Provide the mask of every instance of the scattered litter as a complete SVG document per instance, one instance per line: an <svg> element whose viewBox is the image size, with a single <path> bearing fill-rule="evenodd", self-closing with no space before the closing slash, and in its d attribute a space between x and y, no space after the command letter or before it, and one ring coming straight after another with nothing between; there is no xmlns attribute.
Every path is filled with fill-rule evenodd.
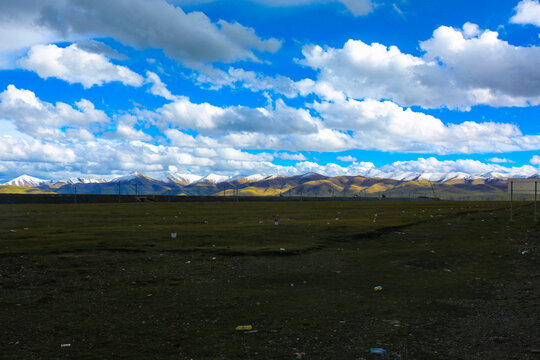
<svg viewBox="0 0 540 360"><path fill-rule="evenodd" d="M212 257L212 260L216 260L216 257Z"/></svg>
<svg viewBox="0 0 540 360"><path fill-rule="evenodd" d="M216 247L216 245L214 244L212 244L212 247Z"/></svg>
<svg viewBox="0 0 540 360"><path fill-rule="evenodd" d="M342 251L345 249L341 248L337 248L338 251Z"/></svg>
<svg viewBox="0 0 540 360"><path fill-rule="evenodd" d="M327 222L328 226L330 223L331 222Z"/></svg>
<svg viewBox="0 0 540 360"><path fill-rule="evenodd" d="M383 287L381 286L375 286L374 289L374 291L382 291Z"/></svg>
<svg viewBox="0 0 540 360"><path fill-rule="evenodd" d="M285 251L285 248L280 248L280 251Z"/></svg>
<svg viewBox="0 0 540 360"><path fill-rule="evenodd" d="M335 220L338 221L339 221L339 215L336 215Z"/></svg>
<svg viewBox="0 0 540 360"><path fill-rule="evenodd" d="M382 320L385 322L395 327L400 327L401 324L399 320Z"/></svg>
<svg viewBox="0 0 540 360"><path fill-rule="evenodd" d="M16 232L16 230L12 229L11 228L10 232Z"/></svg>
<svg viewBox="0 0 540 360"><path fill-rule="evenodd" d="M173 228L171 231L171 237L172 239L176 239L177 238L177 234L176 229Z"/></svg>
<svg viewBox="0 0 540 360"><path fill-rule="evenodd" d="M292 283L289 285L292 287L294 287L294 284Z"/></svg>
<svg viewBox="0 0 540 360"><path fill-rule="evenodd" d="M235 328L236 331L249 331L253 330L253 329L252 325L240 325Z"/></svg>
<svg viewBox="0 0 540 360"><path fill-rule="evenodd" d="M540 348L531 348L530 351L532 353L540 353Z"/></svg>
<svg viewBox="0 0 540 360"><path fill-rule="evenodd" d="M147 294L147 297L150 297L154 294Z"/></svg>
<svg viewBox="0 0 540 360"><path fill-rule="evenodd" d="M375 354L385 355L388 352L384 349L380 348L370 348L370 353Z"/></svg>
<svg viewBox="0 0 540 360"><path fill-rule="evenodd" d="M259 331L257 330L252 330L248 331L245 331L245 333L256 333Z"/></svg>
<svg viewBox="0 0 540 360"><path fill-rule="evenodd" d="M437 252L433 250L429 251L434 254Z"/></svg>
<svg viewBox="0 0 540 360"><path fill-rule="evenodd" d="M521 254L524 255L528 253L528 250L525 250L521 251Z"/></svg>
<svg viewBox="0 0 540 360"><path fill-rule="evenodd" d="M276 218L274 222L275 225L279 225L279 220Z"/></svg>
<svg viewBox="0 0 540 360"><path fill-rule="evenodd" d="M206 219L204 222L204 224L208 224L209 223Z"/></svg>
<svg viewBox="0 0 540 360"><path fill-rule="evenodd" d="M301 352L298 352L294 354L296 359L303 359L305 357L305 353Z"/></svg>
<svg viewBox="0 0 540 360"><path fill-rule="evenodd" d="M452 273L451 269L446 268L444 269L443 270L443 271L448 272L450 273L451 271Z"/></svg>
<svg viewBox="0 0 540 360"><path fill-rule="evenodd" d="M69 347L72 345L68 343L64 343L66 344L62 344L59 346L63 348L64 347Z"/></svg>
<svg viewBox="0 0 540 360"><path fill-rule="evenodd" d="M446 224L449 226L450 226L453 224L451 223Z"/></svg>
<svg viewBox="0 0 540 360"><path fill-rule="evenodd" d="M138 223L138 227L141 227L143 225L139 224Z"/></svg>
<svg viewBox="0 0 540 360"><path fill-rule="evenodd" d="M29 228L27 227L25 227L24 230L29 230Z"/></svg>
<svg viewBox="0 0 540 360"><path fill-rule="evenodd" d="M260 219L259 224L262 224L264 222L261 220Z"/></svg>
<svg viewBox="0 0 540 360"><path fill-rule="evenodd" d="M186 264L190 264L192 262L188 260L187 262L186 260Z"/></svg>

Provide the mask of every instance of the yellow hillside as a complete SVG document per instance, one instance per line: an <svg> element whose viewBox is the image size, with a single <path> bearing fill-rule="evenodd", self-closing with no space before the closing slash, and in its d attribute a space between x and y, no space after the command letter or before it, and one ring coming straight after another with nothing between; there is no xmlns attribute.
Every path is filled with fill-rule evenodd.
<svg viewBox="0 0 540 360"><path fill-rule="evenodd" d="M0 185L0 193L5 194L39 194L54 193L49 191L44 191L40 189L27 187L18 186L6 185Z"/></svg>

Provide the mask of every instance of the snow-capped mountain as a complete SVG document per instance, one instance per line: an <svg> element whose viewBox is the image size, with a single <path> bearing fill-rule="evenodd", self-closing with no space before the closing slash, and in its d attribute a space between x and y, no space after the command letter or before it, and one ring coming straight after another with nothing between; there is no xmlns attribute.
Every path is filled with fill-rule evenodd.
<svg viewBox="0 0 540 360"><path fill-rule="evenodd" d="M253 183L275 179L296 179L302 182L327 178L327 176L312 172L300 175L291 176L255 174L237 176L233 177L215 174L203 176L187 173L168 172L154 178L146 176L139 172L133 172L127 175L115 177L110 180L95 178L70 178L56 182L25 175L20 176L1 185L9 185L29 187L41 187L51 185L56 189L63 184L68 185L78 184L85 185L92 185L135 182L139 184L145 183L152 186L177 187L195 186L201 184L217 185L224 182ZM512 169L507 173L493 171L482 174L471 174L463 172L425 172L403 171L384 171L380 169L372 168L366 169L353 176L369 178L390 179L401 181L427 181L437 183L491 183L495 181L504 180L509 177L529 177L538 176L535 168L531 167L520 171Z"/></svg>
<svg viewBox="0 0 540 360"><path fill-rule="evenodd" d="M203 177L193 183L202 183L207 182L205 183L215 184L223 182L228 181L232 178L231 177L214 174L210 174L204 177Z"/></svg>
<svg viewBox="0 0 540 360"><path fill-rule="evenodd" d="M2 185L22 186L25 187L36 187L43 184L50 182L50 180L47 180L41 179L27 175L22 175L3 184Z"/></svg>
<svg viewBox="0 0 540 360"><path fill-rule="evenodd" d="M173 183L185 185L188 185L195 182L199 181L203 177L198 175L192 174L188 174L169 172L170 173L166 173L161 176L160 176L155 179L162 181L166 183Z"/></svg>
<svg viewBox="0 0 540 360"><path fill-rule="evenodd" d="M243 175L237 176L230 179L228 180L234 180L248 182L261 181L261 180L269 178L269 176L267 176L260 174L255 174L247 176Z"/></svg>
<svg viewBox="0 0 540 360"><path fill-rule="evenodd" d="M112 183L127 182L139 179L147 179L154 180L147 177L141 173L136 171L126 175L114 178L107 182Z"/></svg>
<svg viewBox="0 0 540 360"><path fill-rule="evenodd" d="M101 194L145 195L225 196L234 193L243 196L279 196L285 192L288 196L328 196L328 194L346 194L346 196L383 196L381 195L427 197L436 196L452 199L469 198L483 196L488 199L502 199L507 190L506 177L527 177L529 169L522 174L517 171L505 173L493 172L486 174L470 174L463 172L439 172L391 171L372 168L367 168L360 171L355 175L339 176L335 178L312 172L301 175L288 176L276 175L267 176L260 174L232 177L216 174L212 174L202 177L198 175L170 172L159 175L146 176L139 172L135 172L106 181L97 179L79 178L72 178L62 181L52 182L28 176L21 176L5 184L30 187L60 194ZM426 186L425 181L440 184L436 186L437 196L432 187Z"/></svg>
<svg viewBox="0 0 540 360"><path fill-rule="evenodd" d="M397 172L395 173L388 173L383 175L383 177L403 181L417 181L424 180L432 182L444 182L452 180L462 180L471 181L482 177L461 172L437 173L433 173L427 172L423 173L415 172Z"/></svg>
<svg viewBox="0 0 540 360"><path fill-rule="evenodd" d="M104 179L83 178L70 178L69 179L60 182L64 182L68 184L94 184L105 183L108 181Z"/></svg>

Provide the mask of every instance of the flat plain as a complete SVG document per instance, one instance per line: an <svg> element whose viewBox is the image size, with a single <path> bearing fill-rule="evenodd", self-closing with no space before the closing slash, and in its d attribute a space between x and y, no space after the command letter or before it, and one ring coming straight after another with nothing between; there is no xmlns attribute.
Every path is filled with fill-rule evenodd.
<svg viewBox="0 0 540 360"><path fill-rule="evenodd" d="M294 359L304 352L303 359L536 359L540 345L540 280L539 247L540 229L534 221L531 202L514 203L514 218L510 223L508 202L387 201L307 202L240 202L35 205L0 205L0 354L7 359ZM252 325L254 332L234 331L237 325ZM386 356L368 354L373 347L386 349ZM172 228L177 230L177 239L171 239Z"/></svg>

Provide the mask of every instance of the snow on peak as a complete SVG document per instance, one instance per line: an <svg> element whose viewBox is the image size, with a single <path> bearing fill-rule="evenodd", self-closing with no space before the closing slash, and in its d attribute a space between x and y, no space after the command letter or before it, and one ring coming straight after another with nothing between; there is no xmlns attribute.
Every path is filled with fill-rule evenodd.
<svg viewBox="0 0 540 360"><path fill-rule="evenodd" d="M248 176L242 175L231 178L230 180L244 180L247 182L253 182L260 181L267 178L267 176L260 174L254 174Z"/></svg>
<svg viewBox="0 0 540 360"><path fill-rule="evenodd" d="M183 184L187 185L195 182L203 178L201 176L193 174L186 174L171 172L169 172L157 178L157 180L159 180L168 183L176 183Z"/></svg>
<svg viewBox="0 0 540 360"><path fill-rule="evenodd" d="M310 172L306 173L299 176L306 178L304 177L320 176L321 176L321 175L315 172Z"/></svg>
<svg viewBox="0 0 540 360"><path fill-rule="evenodd" d="M206 182L215 184L230 180L232 178L228 176L219 175L215 174L210 174L196 181L196 183Z"/></svg>
<svg viewBox="0 0 540 360"><path fill-rule="evenodd" d="M104 179L84 178L70 178L64 181L64 182L68 184L91 184L104 183L108 181Z"/></svg>
<svg viewBox="0 0 540 360"><path fill-rule="evenodd" d="M34 177L27 175L22 175L3 184L4 185L20 186L29 187L36 187L42 184L50 182L49 180L45 180Z"/></svg>
<svg viewBox="0 0 540 360"><path fill-rule="evenodd" d="M144 178L145 176L139 172L135 171L127 175L114 178L109 182L117 182L130 181L139 178Z"/></svg>

